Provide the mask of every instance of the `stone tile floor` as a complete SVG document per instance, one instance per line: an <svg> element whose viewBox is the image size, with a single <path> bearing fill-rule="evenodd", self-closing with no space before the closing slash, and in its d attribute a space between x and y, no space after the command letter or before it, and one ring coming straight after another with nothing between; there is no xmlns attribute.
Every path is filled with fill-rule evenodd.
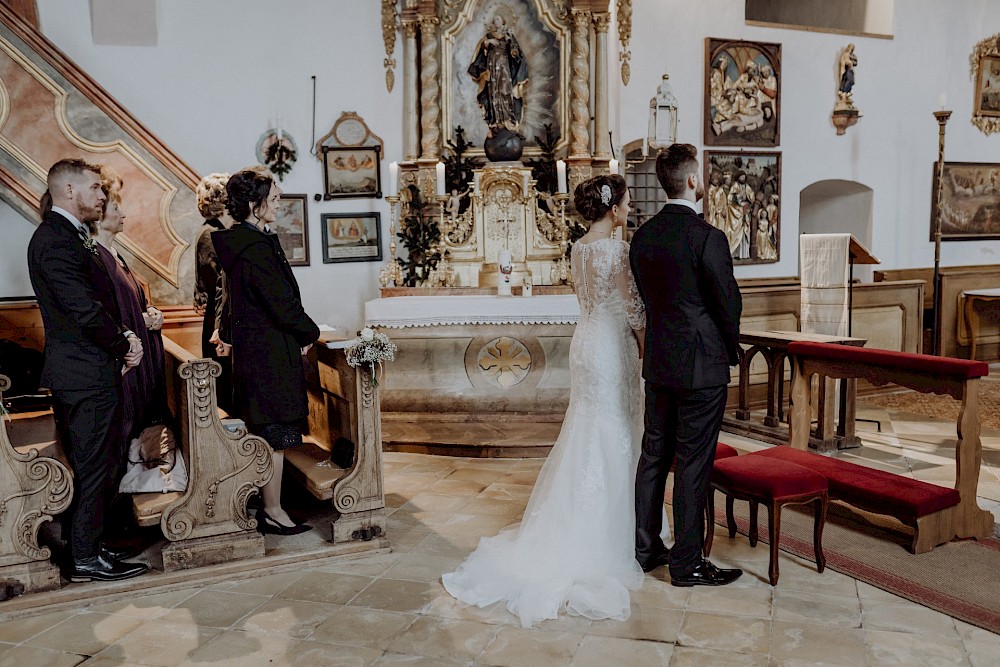
<svg viewBox="0 0 1000 667"><path fill-rule="evenodd" d="M812 563L782 553L780 586L766 584L768 551L718 530L712 557L717 564L742 567L747 573L733 586L716 589L672 588L663 569L646 576L642 589L634 593L630 620L593 622L569 615L524 630L501 605L479 610L457 603L441 588L440 574L455 567L483 535L491 535L521 515L541 460L484 460L388 452L384 469L392 553L356 559L315 561L297 571L90 606L0 624L0 667L56 665L393 665L628 666L653 665L961 665L1000 665L1000 637L829 570L817 575ZM864 409L859 416L883 419L881 434L864 432L865 447L841 455L946 484L955 464L947 440L953 437L952 424ZM982 506L1000 507L1000 434L986 431L983 477L980 486ZM723 433L722 439L745 450L760 444Z"/></svg>

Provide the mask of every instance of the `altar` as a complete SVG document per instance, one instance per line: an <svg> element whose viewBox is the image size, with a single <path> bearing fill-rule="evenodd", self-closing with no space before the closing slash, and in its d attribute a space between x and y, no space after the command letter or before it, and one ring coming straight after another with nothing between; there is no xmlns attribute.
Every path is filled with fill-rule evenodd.
<svg viewBox="0 0 1000 667"><path fill-rule="evenodd" d="M500 421L518 415L526 419L561 419L569 400L569 346L580 311L575 294L560 294L525 297L499 297L490 295L385 297L365 303L366 325L383 329L398 347L397 356L380 380L383 416L404 413L411 417Z"/></svg>

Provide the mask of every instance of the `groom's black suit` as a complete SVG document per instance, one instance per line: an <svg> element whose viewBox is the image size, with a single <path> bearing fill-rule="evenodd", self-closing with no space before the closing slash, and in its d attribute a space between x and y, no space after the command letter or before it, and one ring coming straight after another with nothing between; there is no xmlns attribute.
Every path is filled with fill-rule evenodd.
<svg viewBox="0 0 1000 667"><path fill-rule="evenodd" d="M730 365L738 364L739 326L742 305L725 234L707 223L688 206L669 203L635 232L631 243L630 264L647 313L643 376L646 381L645 429L636 480L636 557L640 564L653 563L664 547L658 536L662 526L661 512L667 475L676 457L672 526L675 542L668 560L672 577L688 575L701 560L703 514L709 488L709 479L726 400L726 387L730 378Z"/></svg>
<svg viewBox="0 0 1000 667"><path fill-rule="evenodd" d="M104 526L104 514L114 492L116 459L123 444L118 440L116 411L120 402L122 359L131 349L125 336L111 278L98 256L86 248L79 232L73 223L58 213L49 211L33 235L28 248L29 276L40 308L45 331L45 358L41 383L53 391L55 417L61 441L66 449L74 472L74 497L70 512L70 541L73 558L79 561L97 557Z"/></svg>

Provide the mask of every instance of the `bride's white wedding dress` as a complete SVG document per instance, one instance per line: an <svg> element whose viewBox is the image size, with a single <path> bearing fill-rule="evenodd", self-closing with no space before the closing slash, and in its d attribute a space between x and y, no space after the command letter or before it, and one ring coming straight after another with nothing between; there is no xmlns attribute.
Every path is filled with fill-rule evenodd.
<svg viewBox="0 0 1000 667"><path fill-rule="evenodd" d="M570 347L571 395L561 432L539 474L521 522L503 529L496 537L483 538L474 552L454 571L441 577L448 592L462 602L483 607L502 600L525 627L556 617L561 609L593 619L626 619L630 613L629 590L639 588L644 574L634 556L634 483L642 433L643 398L640 387L640 362L633 330L644 327L645 312L629 268L628 244L612 238L573 245L572 272L581 312Z"/></svg>

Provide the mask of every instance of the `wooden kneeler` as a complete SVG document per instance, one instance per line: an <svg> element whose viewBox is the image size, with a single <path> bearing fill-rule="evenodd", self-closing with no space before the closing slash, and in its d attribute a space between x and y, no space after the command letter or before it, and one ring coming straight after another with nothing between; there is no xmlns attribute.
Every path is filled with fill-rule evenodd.
<svg viewBox="0 0 1000 667"><path fill-rule="evenodd" d="M779 547L781 510L785 505L810 504L814 505L814 550L818 573L825 570L825 558L822 548L822 535L828 503L828 490L826 478L802 466L776 460L763 460L759 457L742 456L715 461L710 483L712 488L726 494L727 508L727 522L730 538L736 537L737 527L733 511L735 498L750 502L749 539L751 546L756 546L758 539L758 505L762 504L767 508L768 516L770 551L769 578L771 585L776 585L779 577L778 552ZM709 493L708 508L714 519L714 493ZM710 554L712 543L706 539L705 546L706 557Z"/></svg>

